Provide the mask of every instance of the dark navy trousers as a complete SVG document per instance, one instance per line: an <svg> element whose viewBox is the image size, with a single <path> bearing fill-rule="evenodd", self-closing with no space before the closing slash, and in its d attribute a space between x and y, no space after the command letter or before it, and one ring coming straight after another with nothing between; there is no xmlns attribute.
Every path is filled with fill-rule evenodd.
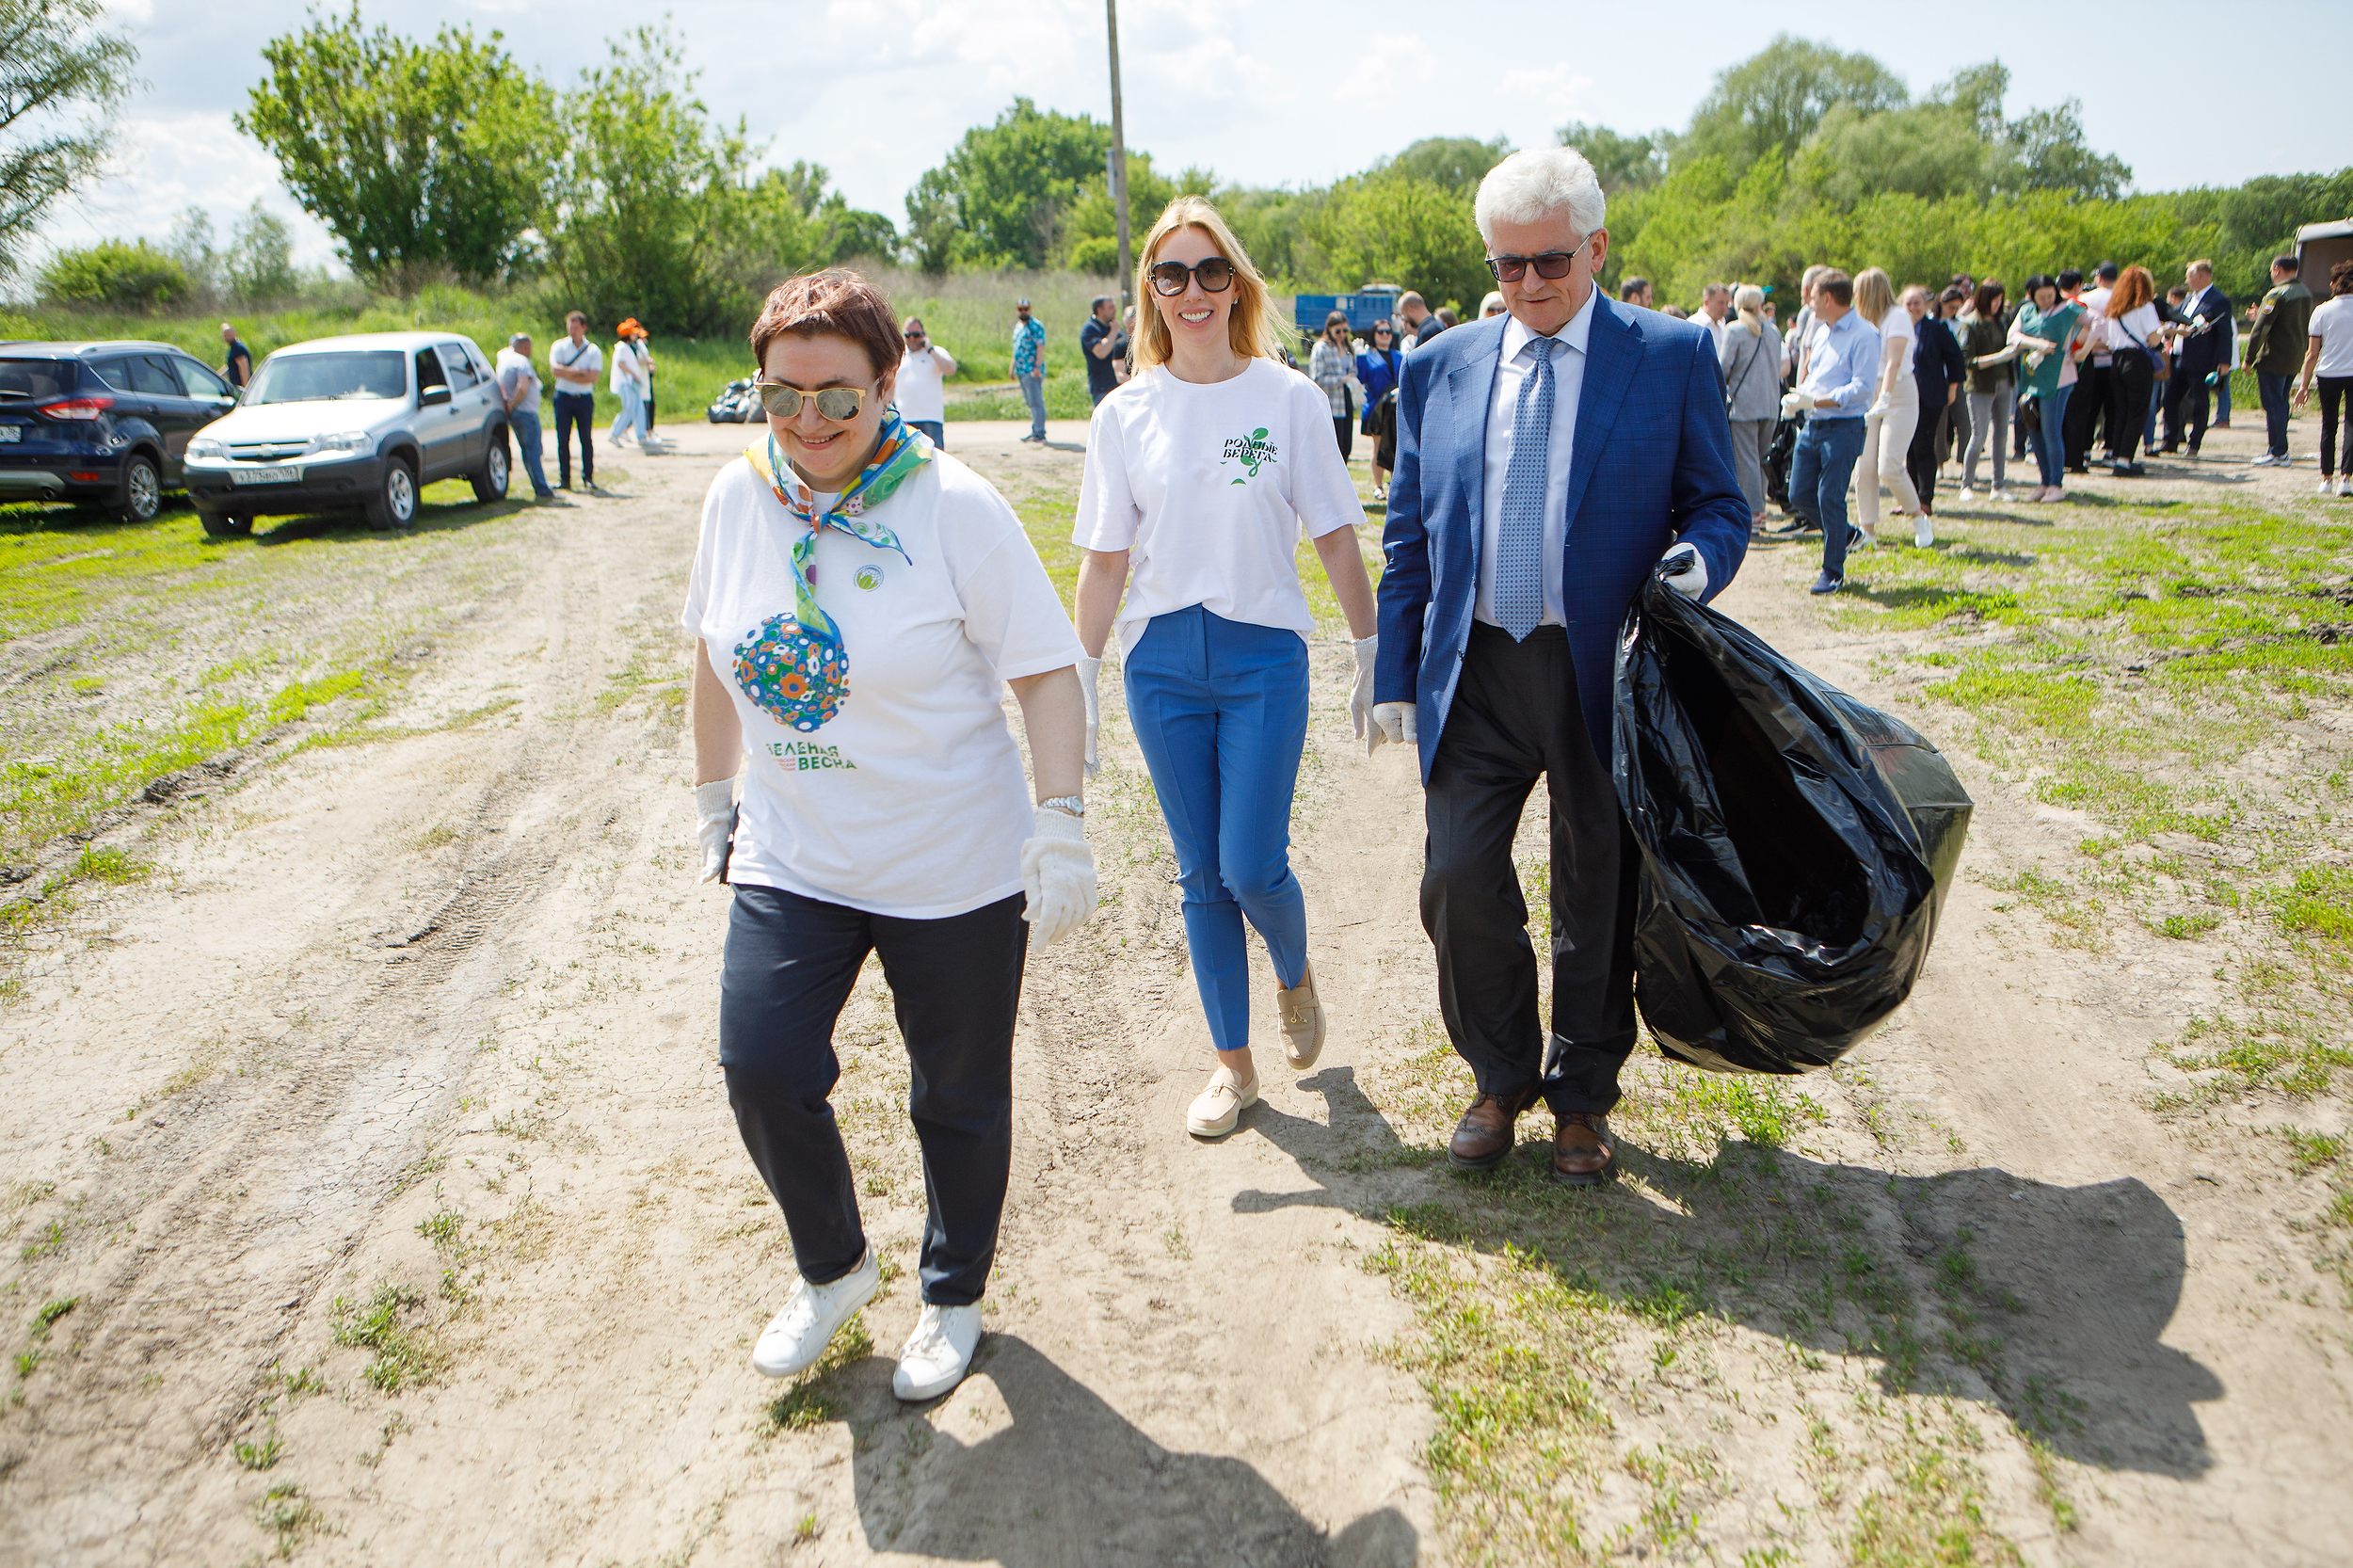
<svg viewBox="0 0 2353 1568"><path fill-rule="evenodd" d="M814 1284L831 1283L856 1269L867 1249L850 1165L828 1098L840 1072L832 1039L834 1026L870 952L880 956L911 1065L909 1112L921 1149L928 1213L920 1267L922 1300L940 1305L967 1305L982 1298L993 1259L1009 1176L1011 1142L1011 1053L1028 934L1020 893L949 919L915 920L879 916L767 887L737 885L726 941L720 1012L720 1059L741 1136L784 1214L799 1271Z"/></svg>

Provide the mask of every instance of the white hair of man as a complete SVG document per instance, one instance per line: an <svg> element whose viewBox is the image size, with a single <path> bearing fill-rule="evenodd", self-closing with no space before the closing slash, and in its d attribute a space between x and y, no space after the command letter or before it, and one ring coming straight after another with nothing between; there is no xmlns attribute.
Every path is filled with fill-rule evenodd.
<svg viewBox="0 0 2353 1568"><path fill-rule="evenodd" d="M1564 210L1577 232L1588 235L1606 225L1606 200L1590 162L1572 147L1529 149L1513 153L1489 171L1479 187L1474 205L1474 217L1483 241L1492 245L1493 226L1497 220L1521 225L1536 223Z"/></svg>

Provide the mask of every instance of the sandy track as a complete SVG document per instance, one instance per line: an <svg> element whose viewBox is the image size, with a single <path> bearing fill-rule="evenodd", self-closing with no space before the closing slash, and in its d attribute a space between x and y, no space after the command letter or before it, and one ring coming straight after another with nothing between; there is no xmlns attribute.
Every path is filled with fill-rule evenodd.
<svg viewBox="0 0 2353 1568"><path fill-rule="evenodd" d="M872 1344L795 1400L748 1370L749 1340L780 1299L790 1253L728 1117L712 1048L723 895L692 884L679 710L624 673L678 661L673 622L701 488L733 437L638 469L630 498L539 516L536 569L409 690L414 724L515 697L493 724L294 758L154 825L170 886L113 895L75 951L0 1016L0 1159L18 1196L12 1304L76 1298L0 1426L0 1561L226 1562L281 1548L326 1562L868 1561L1401 1563L1444 1558L1418 1455L1431 1425L1423 1393L1382 1353L1414 1320L1360 1259L1386 1233L1372 1215L1451 1190L1449 1176L1384 1161L1397 1140L1371 1090L1433 1009L1427 945L1417 928L1418 798L1403 758L1366 764L1344 737L1344 648L1324 646L1297 835L1316 964L1335 1021L1326 1060L1212 1149L1183 1136L1179 1114L1208 1065L1160 825L1122 723L1096 798L1107 908L1080 938L1032 957L1017 1046L1016 1181L977 1377L937 1407L907 1412L888 1395L889 1355L915 1315L911 1271L922 1200L886 994L870 969L843 1019L840 1110L893 1285L866 1317ZM1883 1177L1891 1234L1977 1225L1988 1274L2024 1299L2012 1358L2060 1371L2086 1406L2067 1457L2091 1464L2076 1533L2055 1536L2014 1441L1992 1435L2000 1526L2038 1562L2318 1561L2350 1521L2331 1456L2349 1439L2341 1313L2279 1298L2257 1276L2307 1270L2263 1180L2230 1145L2200 1147L2138 1109L2147 1047L2197 995L2197 978L2056 953L1971 881L1957 891L1927 984L1865 1056L1878 1105L1950 1130L1965 1156L1875 1151L1860 1094L1822 1080L1850 1165ZM1791 593L1807 568L1791 551L1760 551L1724 605L1830 678L1869 696L1868 648L1826 632ZM1998 869L2044 854L2066 826L1972 778L1982 801L1970 863ZM958 452L1014 479L1066 475L1076 458L958 428ZM1720 1354L1764 1364L1781 1341L1743 1328ZM1732 1458L1761 1498L1783 1449Z"/></svg>

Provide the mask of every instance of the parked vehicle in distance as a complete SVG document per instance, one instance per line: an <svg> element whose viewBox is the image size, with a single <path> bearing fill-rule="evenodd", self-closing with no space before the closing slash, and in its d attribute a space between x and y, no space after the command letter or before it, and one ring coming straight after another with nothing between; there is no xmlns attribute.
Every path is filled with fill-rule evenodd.
<svg viewBox="0 0 2353 1568"><path fill-rule="evenodd" d="M470 339L450 333L394 332L320 339L278 349L261 362L237 407L189 441L185 483L207 534L248 535L258 516L358 508L376 529L405 527L414 520L423 487L448 477L468 476L480 502L504 499L510 472L509 430L490 361Z"/></svg>
<svg viewBox="0 0 2353 1568"><path fill-rule="evenodd" d="M234 404L235 394L220 376L175 346L142 341L58 343L14 341L0 343L0 501L35 500L95 503L126 520L144 521L155 517L167 489L182 486L185 453L198 432Z"/></svg>
<svg viewBox="0 0 2353 1568"><path fill-rule="evenodd" d="M738 378L728 383L706 409L709 423L752 423L764 419L758 394L750 378Z"/></svg>

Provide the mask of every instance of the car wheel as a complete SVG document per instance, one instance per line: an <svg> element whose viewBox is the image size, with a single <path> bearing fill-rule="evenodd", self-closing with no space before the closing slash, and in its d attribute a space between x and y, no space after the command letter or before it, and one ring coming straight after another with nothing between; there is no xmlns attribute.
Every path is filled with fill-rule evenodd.
<svg viewBox="0 0 2353 1568"><path fill-rule="evenodd" d="M406 528L414 520L418 505L418 490L415 473L405 458L393 457L386 461L377 492L364 509L369 527L380 530Z"/></svg>
<svg viewBox="0 0 2353 1568"><path fill-rule="evenodd" d="M241 516L201 510L197 514L205 535L216 537L246 536L251 535L254 520L249 516Z"/></svg>
<svg viewBox="0 0 2353 1568"><path fill-rule="evenodd" d="M153 460L143 453L134 453L123 460L119 498L113 508L119 518L127 522L145 522L152 520L160 510L163 494L160 474Z"/></svg>
<svg viewBox="0 0 2353 1568"><path fill-rule="evenodd" d="M505 500L511 474L511 461L508 446L508 429L503 424L493 430L482 468L471 479L477 503L488 504Z"/></svg>

